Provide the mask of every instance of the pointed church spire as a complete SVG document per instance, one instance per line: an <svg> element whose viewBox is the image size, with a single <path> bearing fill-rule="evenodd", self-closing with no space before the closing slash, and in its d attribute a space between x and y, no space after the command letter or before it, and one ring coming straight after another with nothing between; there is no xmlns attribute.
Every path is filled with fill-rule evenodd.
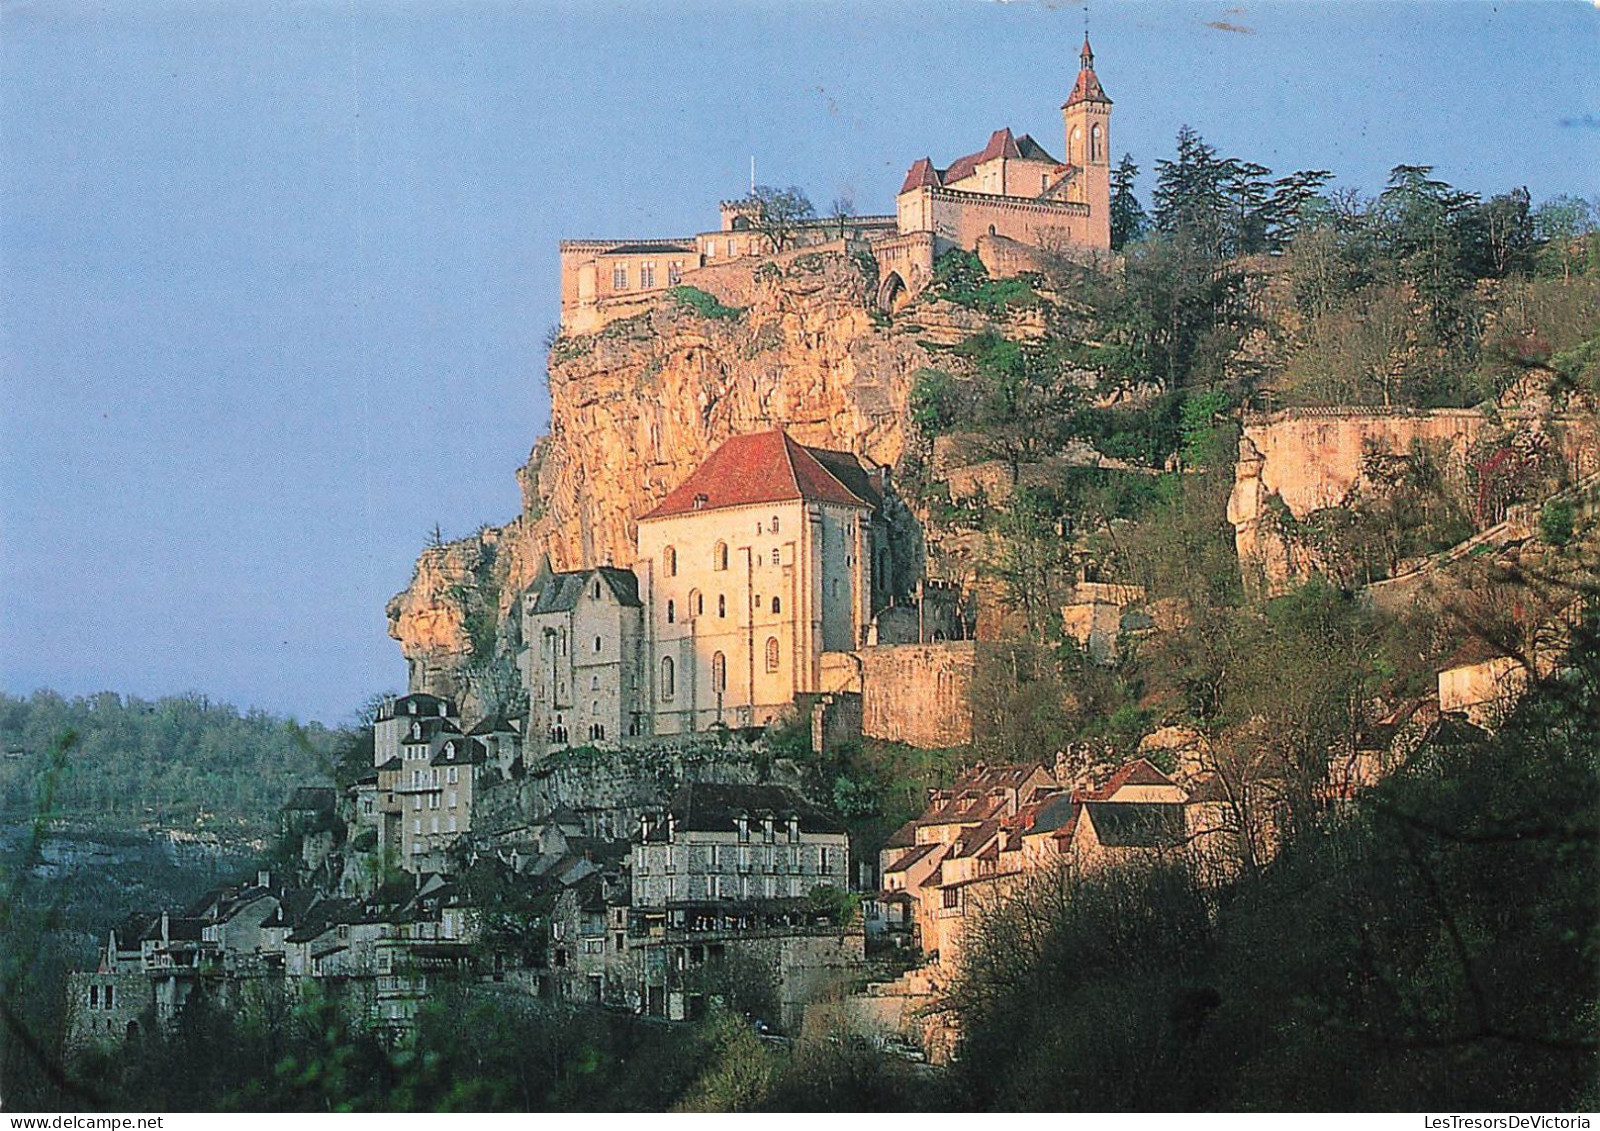
<svg viewBox="0 0 1600 1131"><path fill-rule="evenodd" d="M1080 56L1080 69L1074 88L1065 105L1070 106L1084 101L1099 102L1110 104L1111 100L1106 95L1094 71L1094 56L1086 29Z"/></svg>

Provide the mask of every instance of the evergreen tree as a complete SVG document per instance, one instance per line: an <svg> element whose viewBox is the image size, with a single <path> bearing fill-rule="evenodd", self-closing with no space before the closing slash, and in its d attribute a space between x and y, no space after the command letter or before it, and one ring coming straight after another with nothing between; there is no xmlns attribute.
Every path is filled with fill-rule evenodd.
<svg viewBox="0 0 1600 1131"><path fill-rule="evenodd" d="M1111 177L1110 222L1111 248L1117 251L1142 237L1148 229L1149 222L1143 207L1134 192L1134 184L1140 171L1130 155L1125 153Z"/></svg>

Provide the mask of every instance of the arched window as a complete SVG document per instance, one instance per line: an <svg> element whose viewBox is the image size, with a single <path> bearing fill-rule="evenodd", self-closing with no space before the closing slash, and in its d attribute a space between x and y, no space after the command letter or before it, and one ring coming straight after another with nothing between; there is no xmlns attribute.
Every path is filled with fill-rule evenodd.
<svg viewBox="0 0 1600 1131"><path fill-rule="evenodd" d="M725 595L719 594L717 599L718 605L718 618L726 618L726 599Z"/></svg>
<svg viewBox="0 0 1600 1131"><path fill-rule="evenodd" d="M666 622L670 624L675 622L675 602L669 599L666 604Z"/></svg>
<svg viewBox="0 0 1600 1131"><path fill-rule="evenodd" d="M712 659L712 690L719 693L726 691L726 659L725 654L719 651L714 653Z"/></svg>
<svg viewBox="0 0 1600 1131"><path fill-rule="evenodd" d="M690 595L689 602L689 616L696 617L704 614L704 604L703 595L697 590L693 590Z"/></svg>
<svg viewBox="0 0 1600 1131"><path fill-rule="evenodd" d="M766 639L765 650L765 661L766 669L769 673L778 671L780 662L780 647L778 637L771 636Z"/></svg>
<svg viewBox="0 0 1600 1131"><path fill-rule="evenodd" d="M771 603L771 611L775 614L781 613L781 601L779 597L773 596Z"/></svg>
<svg viewBox="0 0 1600 1131"><path fill-rule="evenodd" d="M594 599L599 599L601 596L601 581L597 578L593 583L591 592Z"/></svg>
<svg viewBox="0 0 1600 1131"><path fill-rule="evenodd" d="M673 699L675 692L675 665L672 657L663 657L661 665L661 697L664 701Z"/></svg>
<svg viewBox="0 0 1600 1131"><path fill-rule="evenodd" d="M772 515L770 522L770 528L772 533L775 534L780 531L780 519L778 515Z"/></svg>
<svg viewBox="0 0 1600 1131"><path fill-rule="evenodd" d="M1081 148L1081 129L1074 128L1071 135L1067 158L1067 164L1073 164L1080 160Z"/></svg>
<svg viewBox="0 0 1600 1131"><path fill-rule="evenodd" d="M675 548L671 546L667 546L662 553L664 573L668 576L676 576L677 572L677 557Z"/></svg>
<svg viewBox="0 0 1600 1131"><path fill-rule="evenodd" d="M1100 125L1094 125L1091 130L1091 142L1089 158L1093 163L1103 159L1102 148L1102 133Z"/></svg>
<svg viewBox="0 0 1600 1131"><path fill-rule="evenodd" d="M713 569L719 571L726 570L728 566L728 548L726 543L718 541L715 546L713 552Z"/></svg>
<svg viewBox="0 0 1600 1131"><path fill-rule="evenodd" d="M597 635L594 639L594 651L597 653L601 652L603 647L603 638Z"/></svg>

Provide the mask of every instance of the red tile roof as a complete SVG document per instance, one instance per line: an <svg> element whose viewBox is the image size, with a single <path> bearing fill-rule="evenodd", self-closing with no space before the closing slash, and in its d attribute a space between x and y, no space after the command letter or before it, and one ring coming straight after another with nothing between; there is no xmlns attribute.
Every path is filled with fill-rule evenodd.
<svg viewBox="0 0 1600 1131"><path fill-rule="evenodd" d="M936 169L927 156L919 160L910 168L899 192L904 193L923 186L942 187L970 176L980 164L999 158L1026 159L1060 164L1028 135L1014 136L1008 127L994 132L982 150L958 158L945 170Z"/></svg>
<svg viewBox="0 0 1600 1131"><path fill-rule="evenodd" d="M1145 758L1137 758L1119 768L1102 788L1081 792L1081 800L1092 801L1110 800L1122 787L1144 785L1170 786L1176 784Z"/></svg>
<svg viewBox="0 0 1600 1131"><path fill-rule="evenodd" d="M641 520L656 519L703 510L801 500L875 509L879 502L869 475L853 455L809 448L796 442L780 430L730 437L706 461ZM845 478L856 479L854 486L846 486ZM854 466L858 475L850 475L849 467Z"/></svg>
<svg viewBox="0 0 1600 1131"><path fill-rule="evenodd" d="M1101 102L1110 105L1111 101L1104 91L1093 69L1093 54L1086 34L1080 57L1081 67L1074 88L1063 108L1084 101Z"/></svg>
<svg viewBox="0 0 1600 1131"><path fill-rule="evenodd" d="M942 183L938 173L933 166L930 158L925 157L916 161L911 167L898 193L902 194L920 187L928 186L939 187Z"/></svg>

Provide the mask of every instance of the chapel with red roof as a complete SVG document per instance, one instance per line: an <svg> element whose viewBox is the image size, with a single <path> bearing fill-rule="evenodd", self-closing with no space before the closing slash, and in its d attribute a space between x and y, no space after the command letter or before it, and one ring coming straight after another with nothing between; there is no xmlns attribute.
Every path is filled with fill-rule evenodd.
<svg viewBox="0 0 1600 1131"><path fill-rule="evenodd" d="M891 558L883 515L884 473L846 452L802 445L780 429L732 436L638 521L637 555L630 571L604 566L540 577L523 600L524 682L529 694L529 738L537 748L768 725L789 711L797 696L860 687L854 651L862 647L889 593Z"/></svg>
<svg viewBox="0 0 1600 1131"><path fill-rule="evenodd" d="M1064 125L1062 158L1058 160L1029 134L1015 135L1009 127L996 130L982 148L938 168L928 156L913 162L897 195L898 244L913 246L905 237L931 233L933 258L953 247L977 251L985 237L998 237L1029 246L1055 250L1110 251L1110 117L1112 104L1095 72L1093 51L1086 34L1079 56L1080 68L1073 87L1061 109ZM897 250L897 244L885 243L886 254ZM932 265L911 264L914 273ZM891 267L899 256L887 254Z"/></svg>

